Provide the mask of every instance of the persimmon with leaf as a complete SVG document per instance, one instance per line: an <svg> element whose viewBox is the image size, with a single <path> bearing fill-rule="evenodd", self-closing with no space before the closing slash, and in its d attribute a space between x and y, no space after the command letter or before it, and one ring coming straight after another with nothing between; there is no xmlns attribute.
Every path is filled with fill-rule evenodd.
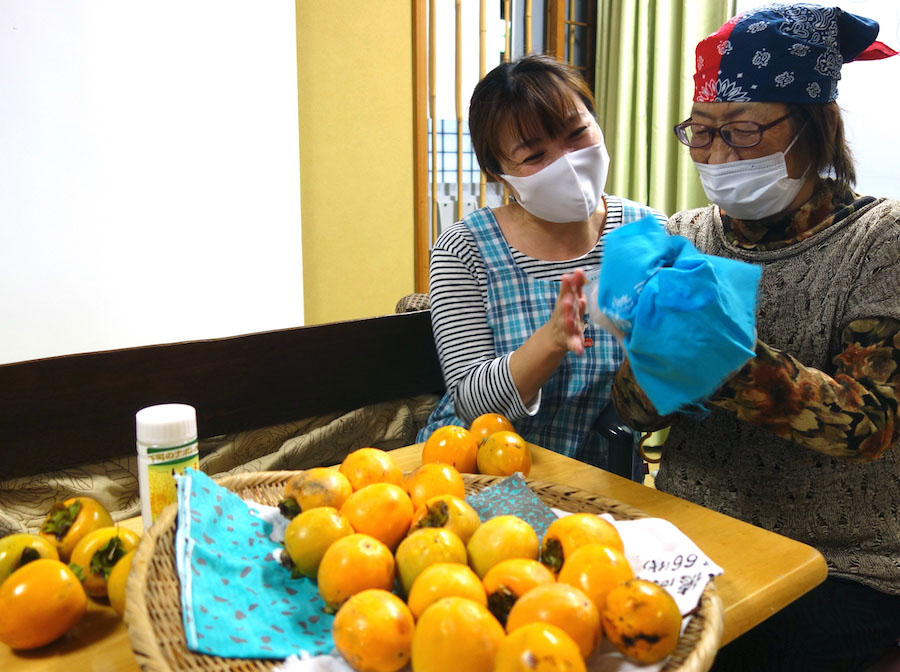
<svg viewBox="0 0 900 672"><path fill-rule="evenodd" d="M487 571L483 578L484 587L487 594L488 608L501 624L505 625L509 612L515 603L520 597L539 585L554 583L556 579L551 571L539 561L528 558L510 558L497 563Z"/></svg>
<svg viewBox="0 0 900 672"><path fill-rule="evenodd" d="M49 540L41 536L28 533L16 533L0 538L0 585L16 570L27 563L40 558L60 559L56 545Z"/></svg>
<svg viewBox="0 0 900 672"><path fill-rule="evenodd" d="M588 544L603 544L624 554L624 544L618 531L614 525L600 516L590 513L576 513L559 518L551 523L544 535L541 551L541 561L555 572L559 571L569 556L582 546Z"/></svg>
<svg viewBox="0 0 900 672"><path fill-rule="evenodd" d="M279 508L284 516L290 519L302 512L319 507L332 507L338 510L352 493L353 488L348 478L338 470L325 467L316 467L299 472L289 478L285 486L284 497L279 504Z"/></svg>
<svg viewBox="0 0 900 672"><path fill-rule="evenodd" d="M76 497L54 503L40 527L39 534L56 545L61 560L69 561L73 550L82 537L96 529L114 525L111 515L99 501L90 497Z"/></svg>
<svg viewBox="0 0 900 672"><path fill-rule="evenodd" d="M70 562L71 569L80 577L88 596L107 596L108 591L107 582L116 563L130 551L136 548L140 540L140 535L129 529L116 526L109 526L94 530L82 538L72 551Z"/></svg>
<svg viewBox="0 0 900 672"><path fill-rule="evenodd" d="M442 494L429 499L416 509L410 527L410 533L418 529L432 527L445 528L455 533L465 545L479 526L481 521L475 509L463 498L449 494Z"/></svg>

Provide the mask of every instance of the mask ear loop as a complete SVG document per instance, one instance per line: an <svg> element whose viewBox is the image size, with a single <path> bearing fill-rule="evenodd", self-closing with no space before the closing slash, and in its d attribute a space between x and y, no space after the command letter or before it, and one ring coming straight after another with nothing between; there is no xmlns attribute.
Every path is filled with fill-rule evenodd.
<svg viewBox="0 0 900 672"><path fill-rule="evenodd" d="M783 152L783 156L786 157L787 154L792 148L799 138L802 133L808 125L808 122L804 121L804 123L798 131L788 146ZM804 180L809 171L812 166L812 160L807 165L800 177L795 179Z"/></svg>
<svg viewBox="0 0 900 672"><path fill-rule="evenodd" d="M798 131L787 148L782 152L785 157L789 151L790 151L802 133L805 129L807 127L808 123L804 121L804 123Z"/></svg>

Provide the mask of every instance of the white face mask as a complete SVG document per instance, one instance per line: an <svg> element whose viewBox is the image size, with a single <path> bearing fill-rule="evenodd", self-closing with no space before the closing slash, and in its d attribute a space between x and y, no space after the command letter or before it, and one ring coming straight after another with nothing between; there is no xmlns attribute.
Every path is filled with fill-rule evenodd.
<svg viewBox="0 0 900 672"><path fill-rule="evenodd" d="M595 211L601 198L608 174L609 157L603 141L596 145L567 153L536 173L525 177L501 175L517 193L517 202L527 211L537 217L550 222L561 223L587 220Z"/></svg>
<svg viewBox="0 0 900 672"><path fill-rule="evenodd" d="M788 208L802 188L808 168L800 178L789 178L785 156L799 137L799 131L785 151L758 158L741 160L718 164L695 163L704 189L709 199L732 217L741 220L760 220L783 211Z"/></svg>

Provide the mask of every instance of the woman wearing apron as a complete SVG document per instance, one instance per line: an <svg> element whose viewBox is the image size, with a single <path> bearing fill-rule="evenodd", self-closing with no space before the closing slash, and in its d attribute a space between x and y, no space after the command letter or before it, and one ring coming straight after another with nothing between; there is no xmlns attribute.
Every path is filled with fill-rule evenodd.
<svg viewBox="0 0 900 672"><path fill-rule="evenodd" d="M443 232L432 249L430 276L432 323L447 390L417 438L423 442L437 426L450 425L469 426L476 416L490 412L504 414L527 441L600 467L607 467L608 443L602 432L613 377L624 356L613 336L585 320L584 284L600 272L604 232L652 214L663 224L666 216L645 206L603 193L610 161L595 116L592 96L578 72L546 56L531 55L496 67L476 86L470 104L469 119L472 144L481 167L490 180L502 181L511 195L510 205L476 210ZM635 459L634 477L640 479L640 461Z"/></svg>

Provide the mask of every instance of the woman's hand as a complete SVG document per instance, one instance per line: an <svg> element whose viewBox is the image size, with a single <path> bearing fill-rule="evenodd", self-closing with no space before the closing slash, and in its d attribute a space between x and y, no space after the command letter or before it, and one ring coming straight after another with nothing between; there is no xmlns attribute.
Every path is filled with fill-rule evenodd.
<svg viewBox="0 0 900 672"><path fill-rule="evenodd" d="M525 343L512 353L509 360L511 376L526 406L532 403L541 387L550 377L568 352L572 351L580 355L584 353L584 316L587 304L583 291L586 278L584 272L578 268L574 273L562 275L560 290L550 319L535 332Z"/></svg>
<svg viewBox="0 0 900 672"><path fill-rule="evenodd" d="M561 279L561 286L554 310L548 324L554 331L567 351L572 351L579 355L584 354L584 316L586 311L587 301L583 291L586 280L585 274L580 268L576 272L564 274Z"/></svg>

